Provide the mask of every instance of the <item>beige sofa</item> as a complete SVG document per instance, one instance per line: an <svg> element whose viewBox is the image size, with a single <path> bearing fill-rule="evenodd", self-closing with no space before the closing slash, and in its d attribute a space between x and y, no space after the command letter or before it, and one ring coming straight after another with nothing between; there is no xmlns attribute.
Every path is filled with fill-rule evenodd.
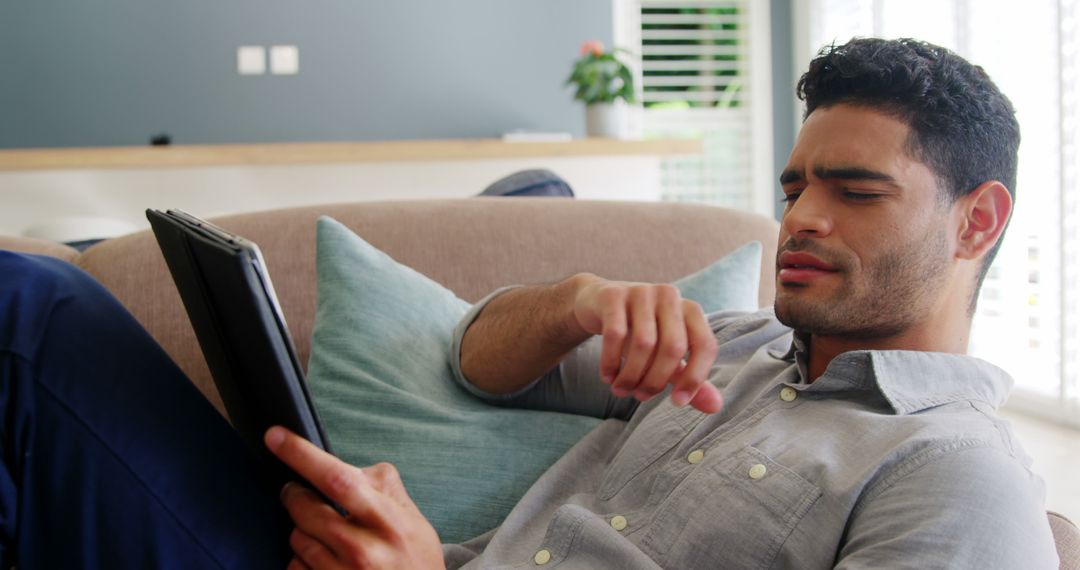
<svg viewBox="0 0 1080 570"><path fill-rule="evenodd" d="M262 249L302 362L307 362L315 310L315 220L319 215L329 214L390 255L445 285L466 300L475 301L488 291L505 284L552 281L585 270L612 278L666 282L694 271L752 239L761 241L765 250L759 299L762 306L769 304L774 293L772 259L776 247L777 225L773 220L744 213L701 205L598 202L543 198L472 198L463 200L373 202L298 208L225 217L214 220L221 226L255 241ZM0 236L0 248L42 253L69 260L89 272L111 290L132 312L216 406L223 409L156 243L148 231L101 242L83 252L47 242ZM1065 518L1050 513L1064 568L1080 568L1080 531Z"/></svg>

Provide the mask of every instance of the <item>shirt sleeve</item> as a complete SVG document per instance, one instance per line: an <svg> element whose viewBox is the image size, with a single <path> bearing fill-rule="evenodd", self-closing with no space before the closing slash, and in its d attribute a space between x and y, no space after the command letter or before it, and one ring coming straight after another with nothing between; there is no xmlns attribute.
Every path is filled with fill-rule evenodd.
<svg viewBox="0 0 1080 570"><path fill-rule="evenodd" d="M630 397L618 398L613 395L607 385L600 380L599 367L600 354L602 346L600 337L594 336L569 353L558 365L520 390L506 394L493 394L480 389L471 383L464 375L461 369L461 343L466 331L487 304L500 295L518 286L512 286L498 289L474 305L459 322L453 334L450 357L450 363L455 381L476 397L498 406L545 410L597 417L628 419L640 402Z"/></svg>
<svg viewBox="0 0 1080 570"><path fill-rule="evenodd" d="M880 491L873 490L852 516L847 534L838 556L836 568L847 569L892 568L1008 568L1057 569L1058 559L1046 513L1043 509L1042 482L1016 459L1000 449L975 445L944 454L899 477Z"/></svg>

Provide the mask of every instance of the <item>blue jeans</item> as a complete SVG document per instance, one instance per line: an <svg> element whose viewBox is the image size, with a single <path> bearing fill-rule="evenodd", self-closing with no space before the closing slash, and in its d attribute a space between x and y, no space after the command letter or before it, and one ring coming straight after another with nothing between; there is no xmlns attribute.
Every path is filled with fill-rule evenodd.
<svg viewBox="0 0 1080 570"><path fill-rule="evenodd" d="M0 568L236 568L284 568L291 556L287 538L292 526L274 490L258 484L259 466L237 434L116 299L83 271L56 259L0 251L0 455Z"/></svg>

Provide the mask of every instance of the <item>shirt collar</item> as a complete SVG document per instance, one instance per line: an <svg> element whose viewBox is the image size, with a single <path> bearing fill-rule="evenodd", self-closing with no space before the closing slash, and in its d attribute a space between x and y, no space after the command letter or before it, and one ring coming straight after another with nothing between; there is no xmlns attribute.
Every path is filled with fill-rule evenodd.
<svg viewBox="0 0 1080 570"><path fill-rule="evenodd" d="M1006 400L1014 381L1005 371L983 360L965 355L917 351L893 350L861 350L844 353L833 359L822 376L806 389L818 392L832 392L844 390L872 390L879 393L897 415L906 415L940 405L960 401L980 401L997 408ZM794 333L791 346L782 359L796 363L801 384L806 384L808 376L808 334Z"/></svg>

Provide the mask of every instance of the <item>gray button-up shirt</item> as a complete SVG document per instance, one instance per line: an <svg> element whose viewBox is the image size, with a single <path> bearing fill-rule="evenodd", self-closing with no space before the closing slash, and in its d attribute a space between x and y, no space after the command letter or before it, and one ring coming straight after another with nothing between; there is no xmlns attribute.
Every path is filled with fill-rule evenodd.
<svg viewBox="0 0 1080 570"><path fill-rule="evenodd" d="M444 546L448 566L472 568L801 568L1057 568L1057 557L1043 505L1043 487L1006 423L993 413L1006 397L1012 381L1003 371L983 361L962 355L903 351L854 351L836 357L817 381L807 384L805 345L767 311L750 314L721 313L709 316L720 350L709 380L723 390L726 404L722 412L708 416L690 407L677 408L664 396L639 405L631 398L615 398L599 379L599 337L585 343L553 371L521 392L507 396L484 394L462 378L459 361L452 363L459 380L472 392L496 404L567 411L608 418L539 478L500 527L465 544ZM459 325L454 346L458 355L461 335L483 305L478 305Z"/></svg>

